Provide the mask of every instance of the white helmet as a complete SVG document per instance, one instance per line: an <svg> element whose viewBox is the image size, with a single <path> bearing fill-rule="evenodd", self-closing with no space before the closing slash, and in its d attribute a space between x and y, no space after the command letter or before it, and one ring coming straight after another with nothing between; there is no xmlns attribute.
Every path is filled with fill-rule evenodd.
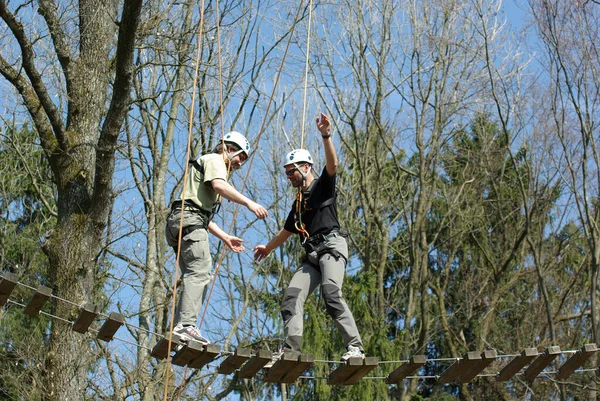
<svg viewBox="0 0 600 401"><path fill-rule="evenodd" d="M302 149L295 149L287 154L285 159L284 166L291 164L306 163L313 164L313 160L308 150Z"/></svg>
<svg viewBox="0 0 600 401"><path fill-rule="evenodd" d="M236 131L231 131L224 135L224 142L229 143L235 144L240 148L240 152L243 151L249 158L250 148L249 143L245 136L240 133Z"/></svg>

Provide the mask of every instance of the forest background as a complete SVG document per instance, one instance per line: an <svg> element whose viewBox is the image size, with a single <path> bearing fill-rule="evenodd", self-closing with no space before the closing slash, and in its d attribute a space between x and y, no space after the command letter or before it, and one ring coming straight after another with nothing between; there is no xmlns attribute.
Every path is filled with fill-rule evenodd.
<svg viewBox="0 0 600 401"><path fill-rule="evenodd" d="M289 149L304 146L315 156L317 172L324 164L314 120L322 110L334 120L333 137L340 156L338 205L351 253L343 292L358 323L367 354L395 362L423 352L431 359L460 357L468 351L495 350L501 355L514 355L525 347L574 349L599 340L598 272L600 261L600 157L597 144L600 116L600 3L595 0L519 0L514 4L491 0L393 0L317 2L227 0L216 2L149 0L0 0L0 270L18 274L21 284L49 286L55 296L43 314L32 318L22 313L32 289L20 284L0 314L0 400L141 400L168 399L421 400L552 400L597 399L595 372L580 372L563 381L548 375L529 384L518 377L505 384L484 376L467 385L436 385L434 380L414 379L390 386L382 380L365 380L351 387L326 385L330 364L318 364L307 374L315 378L284 387L215 373L215 364L200 371L187 371L150 357L150 349L169 328L175 258L162 237L166 215L183 182L189 131L192 157L210 151L230 128L246 133L253 147L251 161L232 177L233 185L269 209L270 218L259 222L246 210L226 201L216 222L247 242L244 254L230 254L212 237L217 273L201 331L229 351L241 346L278 348L282 332L278 309L281 294L301 255L297 240L290 241L258 266L252 261L251 247L265 242L280 229L295 195L283 175L282 159ZM344 348L318 293L307 301L304 350L323 360L337 360ZM103 314L118 310L128 321L110 344L69 330L83 302L98 304ZM452 361L429 362L418 375L438 376ZM382 364L371 376L385 377L397 364ZM486 371L495 373L508 361L501 358ZM508 18L517 10L519 22ZM586 367L598 366L596 356Z"/></svg>

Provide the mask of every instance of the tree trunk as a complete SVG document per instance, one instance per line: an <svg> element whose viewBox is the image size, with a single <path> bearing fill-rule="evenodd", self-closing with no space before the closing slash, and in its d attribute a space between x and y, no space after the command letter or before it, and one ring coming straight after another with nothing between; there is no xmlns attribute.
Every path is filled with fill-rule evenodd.
<svg viewBox="0 0 600 401"><path fill-rule="evenodd" d="M45 248L51 266L57 266L50 273L49 282L53 285L55 295L77 303L92 300L94 281L94 261L97 252L101 231L94 229L87 218L79 214L74 214L60 222ZM45 378L46 400L76 400L81 398L89 362L89 337L71 331L71 326L54 318L51 330L49 351L46 360ZM72 306L60 301L53 304L52 314L72 319L76 317Z"/></svg>
<svg viewBox="0 0 600 401"><path fill-rule="evenodd" d="M70 42L55 4L49 1L39 1L40 13L48 25L57 56L64 73L68 108L66 122L51 98L33 61L35 54L25 32L3 2L0 10L3 19L14 27L13 33L20 41L27 81L24 76L5 67L2 72L19 91L30 113L51 166L57 191L58 224L43 246L51 267L48 282L56 296L77 303L95 301L95 289L101 288L101 283L97 283L97 258L102 245L102 237L113 201L112 180L117 139L129 102L134 43L141 10L141 0L124 0L116 50L115 46L118 0L79 0L79 36L76 44ZM84 397L85 383L91 357L88 337L72 332L70 326L54 318L51 329L44 378L45 400L79 400ZM74 320L79 312L61 300L52 305L52 313L65 319ZM106 110L109 83L113 79L110 107ZM115 76L111 78L111 66L114 66ZM68 46L78 47L79 53ZM108 63L112 56L115 63Z"/></svg>

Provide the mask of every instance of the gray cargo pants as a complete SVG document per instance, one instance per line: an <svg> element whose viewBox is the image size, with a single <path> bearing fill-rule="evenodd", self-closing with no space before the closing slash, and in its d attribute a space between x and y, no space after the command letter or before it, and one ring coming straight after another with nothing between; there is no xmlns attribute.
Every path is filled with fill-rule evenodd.
<svg viewBox="0 0 600 401"><path fill-rule="evenodd" d="M307 248L306 259L294 275L285 291L281 305L281 313L284 323L284 334L285 338L284 349L296 351L301 351L303 328L304 305L307 298L316 288L320 284L327 312L334 320L343 337L345 347L352 345L363 350L363 345L353 316L342 296L342 287L348 255L346 239L337 233L327 235L325 240Z"/></svg>
<svg viewBox="0 0 600 401"><path fill-rule="evenodd" d="M184 232L181 244L181 251L179 263L182 274L182 283L175 315L174 326L180 323L184 325L195 325L206 294L206 289L211 279L212 259L209 247L207 226L209 217L188 206L184 206L183 214L183 226ZM178 207L172 210L167 219L165 233L168 244L177 250L181 208Z"/></svg>

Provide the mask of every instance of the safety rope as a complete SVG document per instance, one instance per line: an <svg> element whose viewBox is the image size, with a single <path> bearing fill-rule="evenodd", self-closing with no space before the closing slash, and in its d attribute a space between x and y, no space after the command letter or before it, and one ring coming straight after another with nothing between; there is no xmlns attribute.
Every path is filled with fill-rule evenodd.
<svg viewBox="0 0 600 401"><path fill-rule="evenodd" d="M222 55L220 31L220 12L219 1L215 0L215 12L217 39L217 57L218 73L219 113L221 117L221 144L222 154L228 153L225 143L224 107L223 104L223 88L222 65ZM178 391L176 401L180 398L187 373L188 367L186 366L183 373L180 385L178 387ZM228 154L227 173L226 177L229 178L231 173L232 163L231 159ZM197 329L201 330L207 308L205 307ZM215 278L218 271L223 259L220 259L215 269ZM222 197L218 194L217 203L222 202ZM204 303L206 306L211 301L209 296ZM197 64L200 62L197 59ZM192 102L192 109L194 104Z"/></svg>
<svg viewBox="0 0 600 401"><path fill-rule="evenodd" d="M186 151L186 161L184 169L183 186L181 198L182 206L180 216L180 220L176 254L176 265L173 283L173 295L171 307L167 354L165 370L164 396L163 401L167 401L169 377L170 360L170 356L172 344L172 336L177 294L177 286L180 257L181 242L183 231L183 222L184 210L183 205L185 201L185 190L188 178L192 136L193 130L194 108L196 97L199 70L202 36L204 21L204 12L205 0L202 0L200 8L200 22L198 30L197 39L196 63L193 82L192 97L188 123L188 135Z"/></svg>
<svg viewBox="0 0 600 401"><path fill-rule="evenodd" d="M303 101L303 107L301 137L301 143L300 148L304 147L303 143L305 134L305 129L307 101L308 77L309 65L310 49L311 29L312 12L313 4L312 0L309 0L309 16L308 20L307 41L307 46L305 62L304 90Z"/></svg>
<svg viewBox="0 0 600 401"><path fill-rule="evenodd" d="M308 78L309 66L310 50L311 30L312 14L313 4L312 0L309 0L309 13L307 35L307 44L305 62L304 87L303 100L303 109L301 127L301 139L300 148L304 149L304 142L306 122L307 97L308 87ZM298 189L296 196L296 216L295 227L303 238L303 242L309 239L310 236L305 225L302 221L302 210L303 193L301 185ZM303 171L302 173L304 178Z"/></svg>
<svg viewBox="0 0 600 401"><path fill-rule="evenodd" d="M261 125L255 143L258 144L267 124L267 120L269 115L269 111L273 100L288 53L295 28L298 23L301 9L302 9L302 3L300 1L294 21L290 29L289 36L285 51L278 70L270 97L269 98ZM219 255L219 258L215 268L214 277L211 284L210 290L203 305L203 311L201 319L201 326L204 321L216 282L216 278L217 276L225 256L225 248L224 246ZM248 167L241 186L240 192L243 192L246 186L254 159L254 151L247 161ZM236 204L234 208L232 222L227 231L228 235L232 231L239 209L240 205Z"/></svg>
<svg viewBox="0 0 600 401"><path fill-rule="evenodd" d="M302 236L304 241L308 240L310 237L305 225L302 221L302 214L305 208L302 207L303 203L303 192L301 187L299 187L296 196L296 216L295 227L299 232Z"/></svg>
<svg viewBox="0 0 600 401"><path fill-rule="evenodd" d="M222 66L221 40L220 35L220 22L219 1L216 0L215 10L216 20L217 44L217 60L218 70L220 115L222 116L221 121L222 140L221 140L223 152L227 152L225 145L225 134L223 100L223 89ZM203 304L205 305L198 327L201 329L203 325L208 307L207 307L210 301L212 293L212 286L210 293ZM223 258L220 258L215 267L214 277L216 277L221 265ZM227 164L227 177L229 177L231 172L231 161L228 157L229 162ZM225 251L225 247L223 247L222 252L224 255ZM227 233L228 235L231 231L231 227ZM233 218L235 219L235 213Z"/></svg>

